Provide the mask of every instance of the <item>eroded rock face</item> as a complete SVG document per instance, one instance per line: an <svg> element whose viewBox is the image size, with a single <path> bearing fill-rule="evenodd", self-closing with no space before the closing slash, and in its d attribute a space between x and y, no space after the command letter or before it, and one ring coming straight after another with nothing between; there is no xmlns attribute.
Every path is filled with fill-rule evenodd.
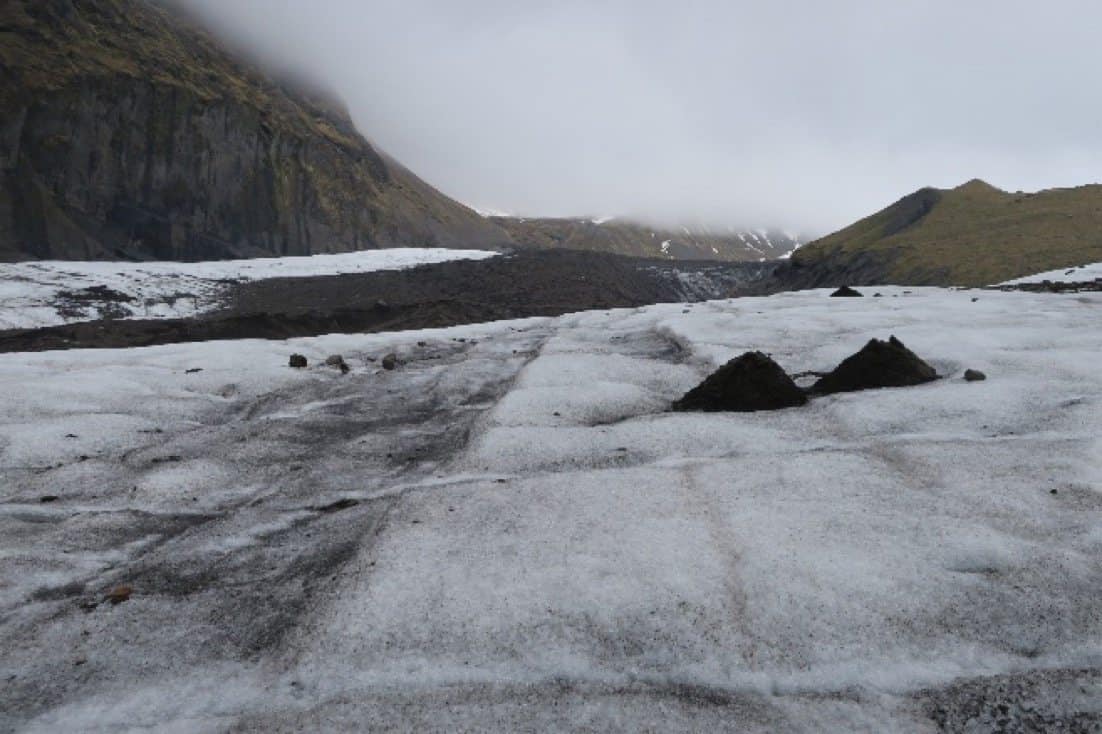
<svg viewBox="0 0 1102 734"><path fill-rule="evenodd" d="M673 406L674 411L694 411L715 412L724 411L747 412L773 410L801 406L807 403L807 397L778 364L768 356L760 352L748 352L726 364L679 400Z"/></svg>
<svg viewBox="0 0 1102 734"><path fill-rule="evenodd" d="M880 388L912 386L930 382L938 378L936 370L911 351L900 341L893 336L887 341L872 339L863 349L845 360L830 373L819 380L812 387L810 393L820 395Z"/></svg>

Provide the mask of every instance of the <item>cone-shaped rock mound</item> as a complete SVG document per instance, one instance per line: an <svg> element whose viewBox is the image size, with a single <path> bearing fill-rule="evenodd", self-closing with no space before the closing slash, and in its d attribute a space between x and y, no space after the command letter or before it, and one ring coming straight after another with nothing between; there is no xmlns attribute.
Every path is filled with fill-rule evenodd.
<svg viewBox="0 0 1102 734"><path fill-rule="evenodd" d="M862 293L848 286L843 286L831 294L831 297L863 297Z"/></svg>
<svg viewBox="0 0 1102 734"><path fill-rule="evenodd" d="M809 391L814 394L828 394L879 388L913 386L936 380L938 376L934 369L893 336L887 342L873 339L860 351L845 360L833 371L816 382Z"/></svg>
<svg viewBox="0 0 1102 734"><path fill-rule="evenodd" d="M777 363L761 352L748 352L726 364L675 403L672 408L677 411L702 411L707 412L730 411L746 412L774 410L804 405L808 398Z"/></svg>

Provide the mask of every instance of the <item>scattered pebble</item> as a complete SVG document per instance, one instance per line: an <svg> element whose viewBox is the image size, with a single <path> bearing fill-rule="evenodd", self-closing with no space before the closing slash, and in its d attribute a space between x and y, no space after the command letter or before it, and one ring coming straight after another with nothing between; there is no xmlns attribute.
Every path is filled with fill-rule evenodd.
<svg viewBox="0 0 1102 734"><path fill-rule="evenodd" d="M351 369L344 359L343 355L337 354L328 356L325 362L326 365L340 370L342 374L346 374L350 372Z"/></svg>
<svg viewBox="0 0 1102 734"><path fill-rule="evenodd" d="M356 506L360 504L359 500L351 498L343 498L341 499L329 504L315 508L316 511L324 513L331 513L345 510Z"/></svg>
<svg viewBox="0 0 1102 734"><path fill-rule="evenodd" d="M104 601L110 602L113 606L129 601L131 598L133 591L132 587L128 585L120 585L109 591L105 596Z"/></svg>

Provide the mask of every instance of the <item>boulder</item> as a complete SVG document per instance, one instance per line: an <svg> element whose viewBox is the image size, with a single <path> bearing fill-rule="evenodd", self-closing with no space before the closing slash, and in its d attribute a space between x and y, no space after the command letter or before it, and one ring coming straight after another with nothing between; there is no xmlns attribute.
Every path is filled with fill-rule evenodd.
<svg viewBox="0 0 1102 734"><path fill-rule="evenodd" d="M308 365L308 360L304 355L298 354L291 354L289 361L289 366L298 369L305 369Z"/></svg>
<svg viewBox="0 0 1102 734"><path fill-rule="evenodd" d="M980 371L972 369L967 369L964 374L964 379L969 382L985 381L987 378L986 374Z"/></svg>
<svg viewBox="0 0 1102 734"><path fill-rule="evenodd" d="M699 411L710 412L727 411L746 412L774 410L805 405L808 397L773 359L760 352L749 352L729 362L711 375L702 383L673 404L674 411Z"/></svg>
<svg viewBox="0 0 1102 734"><path fill-rule="evenodd" d="M893 335L888 341L870 340L863 349L845 360L831 372L820 379L810 389L810 393L822 395L870 389L911 386L930 382L938 378L936 370L908 349Z"/></svg>
<svg viewBox="0 0 1102 734"><path fill-rule="evenodd" d="M830 295L833 297L863 297L863 294L856 290L848 286L843 286Z"/></svg>
<svg viewBox="0 0 1102 734"><path fill-rule="evenodd" d="M390 371L395 370L399 364L398 356L394 353L390 353L383 357L381 364L384 369Z"/></svg>

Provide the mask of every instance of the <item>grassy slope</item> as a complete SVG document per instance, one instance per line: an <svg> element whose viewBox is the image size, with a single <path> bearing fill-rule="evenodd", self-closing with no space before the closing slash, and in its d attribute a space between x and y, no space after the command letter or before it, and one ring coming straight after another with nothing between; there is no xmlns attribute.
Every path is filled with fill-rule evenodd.
<svg viewBox="0 0 1102 734"><path fill-rule="evenodd" d="M828 259L841 261L859 254L882 258L890 282L915 284L932 283L976 286L990 284L1041 271L1102 260L1102 185L1093 185L1070 189L1054 189L1033 194L1007 193L978 180L950 190L925 189L901 200L892 206L798 251L793 259L799 265L812 268Z"/></svg>

